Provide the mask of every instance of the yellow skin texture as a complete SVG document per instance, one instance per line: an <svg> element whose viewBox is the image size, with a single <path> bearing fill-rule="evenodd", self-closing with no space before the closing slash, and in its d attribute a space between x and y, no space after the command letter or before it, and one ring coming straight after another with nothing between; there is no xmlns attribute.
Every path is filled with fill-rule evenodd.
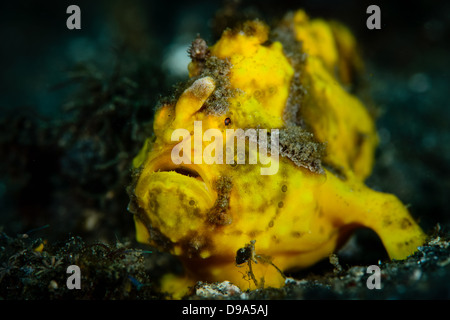
<svg viewBox="0 0 450 320"><path fill-rule="evenodd" d="M170 141L173 129L184 128L193 133L194 121L202 121L203 132L211 127L221 130L225 139L225 129L252 128L284 128L283 115L294 71L279 42L261 45L268 39L268 28L260 22L249 22L254 30L251 34L226 30L219 41L210 48L211 55L228 60L232 66L229 78L231 86L239 91L229 99L229 110L223 115L206 114L200 108L216 88L214 79L207 77L199 79L183 93L175 105L165 105L156 112L154 123L154 139L147 141L132 165L140 170L134 190L135 201L140 213L135 215L137 241L159 247L163 246L151 230L157 230L171 245L163 248L180 257L186 268L185 280L168 275L162 282L162 288L180 297L196 281L231 281L242 289L254 289L255 285L248 274L247 264L237 267L235 263L236 251L255 239L256 253L271 257L271 261L281 270L311 266L336 250L355 227L367 227L372 229L379 235L391 259L403 259L414 252L424 241L425 235L404 206L394 195L377 192L366 187L363 181L371 172L377 140L376 130L373 120L360 100L346 91L343 86L350 83L350 65L357 70L363 68L355 50L355 41L349 31L343 26L321 20L310 20L302 10L294 14L291 22L297 39L303 42L303 50L308 54L301 78L307 93L302 101L301 114L318 141L326 142L326 156L322 160L343 172L347 179L341 179L326 169L320 174L298 166L285 157L279 157L279 172L273 175L260 175L260 164L190 164L180 165L200 174L196 178L177 173L170 154L177 141ZM226 224L218 225L208 221L208 213L218 198L216 183L221 176L229 178L232 184L226 214L230 219ZM281 275L270 263L252 263L252 268L259 285L279 287L285 283ZM200 69L192 62L189 68L192 77ZM214 142L204 141L202 147L215 146ZM228 117L232 121L227 127L224 122Z"/></svg>

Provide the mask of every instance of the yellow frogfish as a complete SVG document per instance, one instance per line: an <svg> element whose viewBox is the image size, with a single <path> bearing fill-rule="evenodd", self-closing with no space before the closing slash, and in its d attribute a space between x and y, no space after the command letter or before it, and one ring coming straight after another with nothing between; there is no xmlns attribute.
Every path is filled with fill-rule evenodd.
<svg viewBox="0 0 450 320"><path fill-rule="evenodd" d="M249 21L233 29L226 29L216 44L209 46L200 38L196 39L190 49L189 79L179 93L166 101L156 110L153 123L154 135L148 139L133 162L134 172L132 185L128 189L130 200L129 210L134 216L137 240L178 256L187 272L183 279L167 275L162 281L162 289L180 294L197 281L230 281L244 290L263 286L281 287L285 282L283 271L308 267L327 257L341 246L355 228L364 227L372 229L378 235L391 259L404 259L425 242L425 234L396 196L371 190L363 183L372 171L377 135L373 117L359 98L350 92L355 76L364 71L354 37L346 27L338 23L309 18L303 10L288 14L273 30L259 20Z"/></svg>

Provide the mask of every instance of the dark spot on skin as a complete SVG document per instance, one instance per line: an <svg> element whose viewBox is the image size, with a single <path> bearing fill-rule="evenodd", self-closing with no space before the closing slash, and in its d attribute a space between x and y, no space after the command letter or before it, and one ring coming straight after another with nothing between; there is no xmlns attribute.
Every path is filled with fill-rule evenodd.
<svg viewBox="0 0 450 320"><path fill-rule="evenodd" d="M299 232L292 232L291 235L295 238L299 238L303 235Z"/></svg>
<svg viewBox="0 0 450 320"><path fill-rule="evenodd" d="M324 216L324 212L323 212L322 208L319 208L318 217L320 218Z"/></svg>
<svg viewBox="0 0 450 320"><path fill-rule="evenodd" d="M274 94L277 92L277 87L273 86L271 87L269 87L269 94L273 95Z"/></svg>
<svg viewBox="0 0 450 320"><path fill-rule="evenodd" d="M199 208L195 208L193 212L193 215L197 217L201 218L203 217Z"/></svg>
<svg viewBox="0 0 450 320"><path fill-rule="evenodd" d="M252 231L248 233L250 234L248 234L250 238L256 238L258 234L259 234L262 232L255 230Z"/></svg>
<svg viewBox="0 0 450 320"><path fill-rule="evenodd" d="M277 209L274 214L269 223L268 228L274 227L273 226L275 221L278 217L279 216L281 211L280 209L284 207L284 203L283 201L279 201L277 204ZM273 206L273 202L268 202L264 204L258 209L262 212L266 212L268 206ZM286 194L280 194L282 195L282 199L284 199L285 195ZM287 191L287 186L286 189Z"/></svg>
<svg viewBox="0 0 450 320"><path fill-rule="evenodd" d="M283 185L281 189L283 191L281 192L286 192L287 190L287 186L285 185Z"/></svg>
<svg viewBox="0 0 450 320"><path fill-rule="evenodd" d="M244 191L247 191L251 189L251 184L246 182L242 185Z"/></svg>
<svg viewBox="0 0 450 320"><path fill-rule="evenodd" d="M273 235L272 238L273 242L277 244L281 242L280 241L276 235Z"/></svg>
<svg viewBox="0 0 450 320"><path fill-rule="evenodd" d="M392 223L391 219L389 217L385 217L383 220L383 226L387 227L391 225Z"/></svg>
<svg viewBox="0 0 450 320"><path fill-rule="evenodd" d="M227 117L224 122L225 126L227 126L231 124L231 119L228 117Z"/></svg>
<svg viewBox="0 0 450 320"><path fill-rule="evenodd" d="M405 229L410 228L412 224L410 220L408 218L404 218L403 220L402 218L400 225L401 229Z"/></svg>
<svg viewBox="0 0 450 320"><path fill-rule="evenodd" d="M190 200L189 203L189 205L194 206L195 205L195 201L194 200Z"/></svg>
<svg viewBox="0 0 450 320"><path fill-rule="evenodd" d="M257 89L254 93L255 100L256 99L258 99L262 97L263 96L263 92L262 92L258 90Z"/></svg>

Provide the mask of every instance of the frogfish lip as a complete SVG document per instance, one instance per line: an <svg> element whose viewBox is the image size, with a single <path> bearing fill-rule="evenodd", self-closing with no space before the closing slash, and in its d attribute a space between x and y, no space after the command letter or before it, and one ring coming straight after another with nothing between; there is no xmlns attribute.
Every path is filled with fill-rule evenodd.
<svg viewBox="0 0 450 320"><path fill-rule="evenodd" d="M210 179L207 177L207 173L204 171L200 165L192 164L182 164L178 165L174 164L169 153L166 152L161 155L148 163L145 169L146 174L152 173L171 172L194 179L200 181L204 183L207 190L211 191Z"/></svg>
<svg viewBox="0 0 450 320"><path fill-rule="evenodd" d="M217 195L212 189L208 178L200 166L193 164L188 164L176 165L170 160L170 154L168 159L167 156L161 156L152 161L148 162L140 176L135 187L135 194L140 208L144 210L151 228L160 232L173 243L177 243L184 238L189 237L194 232L201 229L207 218L207 213L213 206Z"/></svg>

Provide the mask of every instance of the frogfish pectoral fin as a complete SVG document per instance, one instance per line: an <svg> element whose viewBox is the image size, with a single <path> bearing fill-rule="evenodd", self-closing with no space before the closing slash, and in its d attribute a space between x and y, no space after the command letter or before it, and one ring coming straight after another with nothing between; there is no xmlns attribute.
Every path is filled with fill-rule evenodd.
<svg viewBox="0 0 450 320"><path fill-rule="evenodd" d="M375 231L380 238L388 254L391 259L404 259L415 252L419 246L423 245L426 239L426 235L412 217L403 203L395 195L375 191L365 186L363 183L350 176L346 178L350 181L343 181L327 171L327 180L321 194L324 211L329 213L336 222L335 223L343 226L353 224L362 225Z"/></svg>

